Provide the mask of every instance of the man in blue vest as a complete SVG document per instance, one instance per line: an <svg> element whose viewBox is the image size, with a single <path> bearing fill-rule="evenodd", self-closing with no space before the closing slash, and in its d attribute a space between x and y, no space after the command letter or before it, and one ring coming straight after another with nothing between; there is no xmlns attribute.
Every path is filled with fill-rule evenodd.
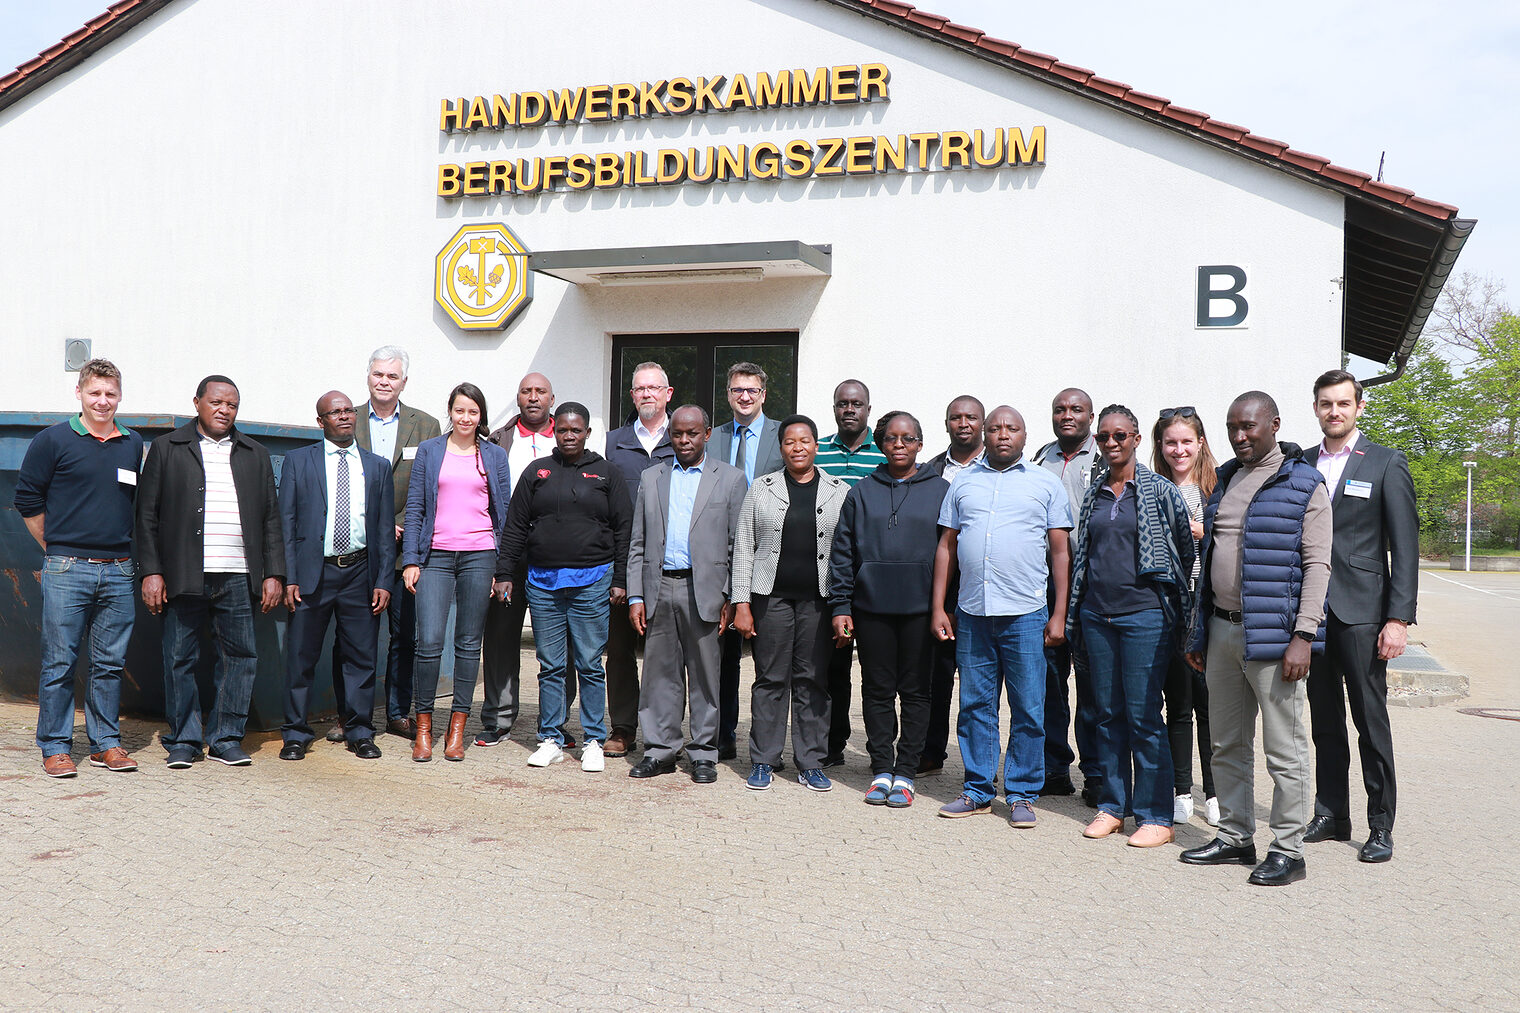
<svg viewBox="0 0 1520 1013"><path fill-rule="evenodd" d="M1218 836L1210 843L1182 852L1181 862L1199 865L1256 865L1248 880L1252 885L1282 886L1305 878L1302 848L1313 805L1308 732L1303 717L1311 652L1321 652L1333 529L1331 506L1322 476L1294 444L1276 442L1281 419L1271 396L1253 390L1237 397L1228 411L1226 430L1237 459L1219 468L1219 483L1205 510L1199 607L1187 656L1190 664L1205 670L1214 747L1212 766L1220 805ZM1257 866L1254 832L1254 730L1259 710L1266 765L1274 783L1270 820L1274 838L1266 858Z"/></svg>

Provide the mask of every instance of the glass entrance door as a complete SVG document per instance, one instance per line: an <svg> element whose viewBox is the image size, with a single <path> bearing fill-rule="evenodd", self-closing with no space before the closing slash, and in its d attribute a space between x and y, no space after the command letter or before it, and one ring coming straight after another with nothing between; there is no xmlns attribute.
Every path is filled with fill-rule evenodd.
<svg viewBox="0 0 1520 1013"><path fill-rule="evenodd" d="M674 389L671 407L691 402L707 409L716 425L732 417L727 400L727 369L736 362L751 362L761 367L767 373L767 398L764 410L766 417L781 419L796 411L797 331L695 334L614 335L611 386L612 417L608 421L609 428L625 424L633 418L631 390L633 369L642 362L658 362L665 370Z"/></svg>

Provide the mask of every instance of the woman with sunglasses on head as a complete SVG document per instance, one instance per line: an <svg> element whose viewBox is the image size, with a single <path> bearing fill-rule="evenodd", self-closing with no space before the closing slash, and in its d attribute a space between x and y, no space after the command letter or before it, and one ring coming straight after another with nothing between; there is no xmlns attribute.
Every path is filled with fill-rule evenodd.
<svg viewBox="0 0 1520 1013"><path fill-rule="evenodd" d="M461 383L448 395L449 432L418 445L409 482L402 552L402 577L406 590L416 595L417 639L414 662L414 700L417 718L412 760L426 763L433 755L432 718L449 609L455 608L453 699L444 748L445 759L456 761L464 759L464 729L471 707L480 659L483 630L493 584L498 546L510 500L511 482L507 452L487 441L487 408L484 394L473 384Z"/></svg>
<svg viewBox="0 0 1520 1013"><path fill-rule="evenodd" d="M1162 716L1162 685L1191 613L1190 577L1196 555L1186 502L1173 484L1136 461L1141 436L1135 415L1123 405L1111 405L1101 411L1095 438L1104 462L1082 501L1074 543L1068 638L1080 630L1087 651L1096 701L1099 756L1103 770L1097 815L1082 833L1093 840L1119 832L1132 814L1138 827L1127 843L1135 847L1155 847L1173 841L1172 763Z"/></svg>
<svg viewBox="0 0 1520 1013"><path fill-rule="evenodd" d="M1206 799L1205 820L1211 826L1218 825L1219 813L1211 767L1212 753L1208 715L1208 697L1203 671L1187 664L1180 649L1172 655L1163 689L1174 774L1174 823L1187 822L1193 816L1192 741L1196 714L1198 750ZM1202 510L1215 488L1217 463L1210 450L1201 419L1192 405L1163 409L1152 429L1152 465L1157 473L1170 479L1179 489L1188 508L1195 548L1203 533ZM1195 556L1189 584L1195 588L1201 561Z"/></svg>
<svg viewBox="0 0 1520 1013"><path fill-rule="evenodd" d="M929 619L940 506L950 486L942 477L916 463L923 436L919 422L906 412L889 412L879 420L872 437L887 459L851 489L841 509L831 549L830 588L835 643L842 647L854 636L860 660L862 709L873 776L865 802L902 809L912 804L915 777L928 730L930 703L930 674L934 653Z"/></svg>

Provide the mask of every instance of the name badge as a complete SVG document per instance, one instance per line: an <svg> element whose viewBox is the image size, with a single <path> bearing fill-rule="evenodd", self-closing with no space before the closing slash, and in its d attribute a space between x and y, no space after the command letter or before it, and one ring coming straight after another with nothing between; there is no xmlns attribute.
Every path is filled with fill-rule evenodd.
<svg viewBox="0 0 1520 1013"><path fill-rule="evenodd" d="M118 483L133 486L137 485L137 474L134 470L122 468L118 468Z"/></svg>
<svg viewBox="0 0 1520 1013"><path fill-rule="evenodd" d="M1345 495L1365 499L1369 498L1372 490L1372 483L1364 481L1349 480L1345 483L1344 492Z"/></svg>
<svg viewBox="0 0 1520 1013"><path fill-rule="evenodd" d="M415 446L404 447L402 451L402 461L412 461L416 457L418 448Z"/></svg>

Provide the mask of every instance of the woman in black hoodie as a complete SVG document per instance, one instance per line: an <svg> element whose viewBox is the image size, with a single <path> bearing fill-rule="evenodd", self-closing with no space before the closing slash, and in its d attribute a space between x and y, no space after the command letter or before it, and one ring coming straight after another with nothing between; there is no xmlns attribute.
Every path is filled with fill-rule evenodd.
<svg viewBox="0 0 1520 1013"><path fill-rule="evenodd" d="M922 443L922 428L913 415L894 411L882 416L872 436L888 460L852 489L843 504L831 549L830 594L836 642L844 647L853 635L858 645L862 677L861 699L874 780L864 799L867 803L902 808L912 804L915 776L927 732L930 702L929 681L933 653L929 619L933 563L938 538L937 519L949 484L934 472L918 468L917 455Z"/></svg>

